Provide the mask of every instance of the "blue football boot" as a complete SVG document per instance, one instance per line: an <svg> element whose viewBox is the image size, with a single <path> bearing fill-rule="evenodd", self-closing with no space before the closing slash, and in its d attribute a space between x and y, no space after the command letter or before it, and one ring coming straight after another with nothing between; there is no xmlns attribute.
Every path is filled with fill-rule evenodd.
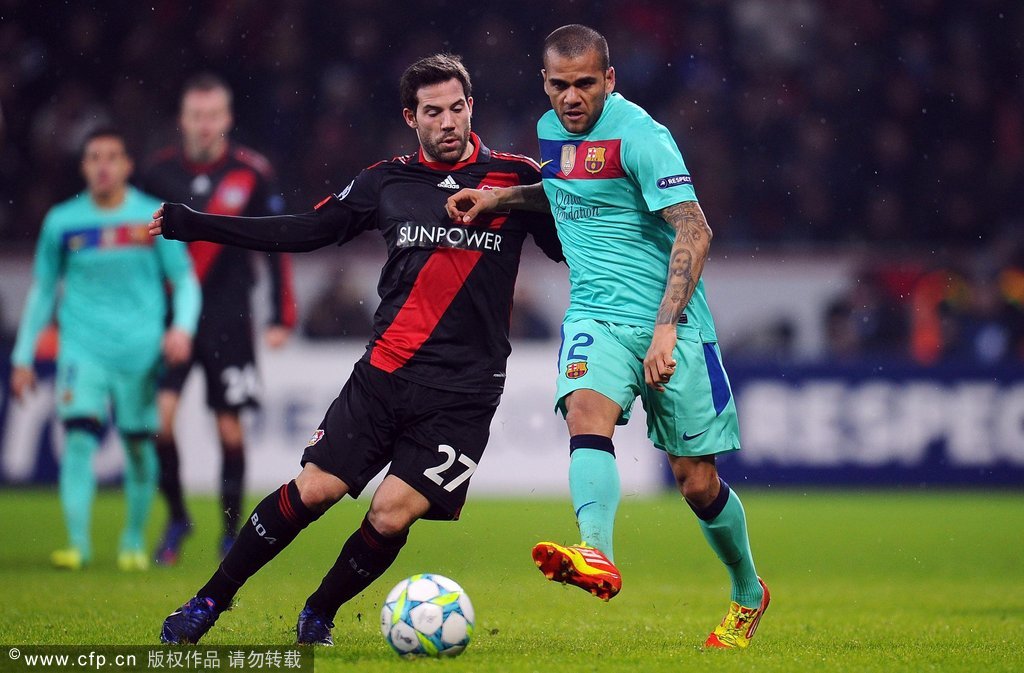
<svg viewBox="0 0 1024 673"><path fill-rule="evenodd" d="M299 614L296 627L297 645L317 645L334 646L331 630L334 626L333 622L318 614L307 605Z"/></svg>
<svg viewBox="0 0 1024 673"><path fill-rule="evenodd" d="M165 619L160 636L161 642L172 644L195 644L215 623L222 611L218 609L212 599L195 596Z"/></svg>

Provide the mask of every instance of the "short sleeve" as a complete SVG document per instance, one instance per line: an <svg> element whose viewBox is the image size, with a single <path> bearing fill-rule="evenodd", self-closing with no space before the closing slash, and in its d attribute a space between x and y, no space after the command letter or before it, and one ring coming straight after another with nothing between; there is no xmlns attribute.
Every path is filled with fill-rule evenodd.
<svg viewBox="0 0 1024 673"><path fill-rule="evenodd" d="M651 213L681 202L697 200L691 177L675 141L667 128L648 117L642 127L633 131L623 142L623 158L626 170L634 179Z"/></svg>

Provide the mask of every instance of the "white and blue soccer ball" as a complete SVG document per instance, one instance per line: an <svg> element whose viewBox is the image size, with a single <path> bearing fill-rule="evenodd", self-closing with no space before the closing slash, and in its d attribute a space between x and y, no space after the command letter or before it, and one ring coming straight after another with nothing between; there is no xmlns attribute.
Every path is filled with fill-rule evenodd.
<svg viewBox="0 0 1024 673"><path fill-rule="evenodd" d="M394 587L386 597L381 614L381 629L385 639L395 652L405 657L433 656L437 657L458 655L468 646L473 633L475 617L473 606L468 596L458 583L441 575L426 573L407 578Z"/></svg>

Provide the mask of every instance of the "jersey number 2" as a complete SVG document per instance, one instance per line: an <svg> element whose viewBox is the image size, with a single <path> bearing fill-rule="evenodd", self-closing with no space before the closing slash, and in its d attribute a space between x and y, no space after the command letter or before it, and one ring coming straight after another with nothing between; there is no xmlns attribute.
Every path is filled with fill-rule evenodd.
<svg viewBox="0 0 1024 673"><path fill-rule="evenodd" d="M588 347L594 343L594 339L592 335L582 332L575 335L572 340L572 345L568 352L566 360L570 361L574 360L587 361L588 359L587 355L580 353L576 353L577 349L583 349Z"/></svg>
<svg viewBox="0 0 1024 673"><path fill-rule="evenodd" d="M447 492L452 492L471 477L478 465L475 461L463 454L457 453L453 447L443 444L438 446L438 451L446 456L445 461L434 467L429 468L424 471L424 476L444 488ZM467 468L452 479L447 484L440 474L452 467L456 460Z"/></svg>

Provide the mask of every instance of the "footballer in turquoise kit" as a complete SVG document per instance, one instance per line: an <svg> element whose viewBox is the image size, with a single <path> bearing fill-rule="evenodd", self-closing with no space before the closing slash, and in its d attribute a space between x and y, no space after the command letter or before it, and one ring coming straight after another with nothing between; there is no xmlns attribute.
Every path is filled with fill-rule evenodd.
<svg viewBox="0 0 1024 673"><path fill-rule="evenodd" d="M87 190L51 208L45 218L36 249L33 281L12 355L12 389L19 399L34 385L33 362L39 334L53 320L54 306L60 337L56 382L57 410L67 434L61 466L60 489L71 547L55 552L52 559L56 566L77 570L91 561L90 514L96 486L92 462L103 428L111 416L126 449L125 486L128 510L117 563L125 570L144 569L149 557L144 553L143 532L156 485L157 469L152 437L157 428L156 377L162 350L169 361L188 355L200 308L199 288L184 243L150 238L147 223L162 203L126 184L132 168L121 134L105 129L94 132L85 143L82 161ZM165 282L173 287L174 323L165 327L168 306Z"/></svg>
<svg viewBox="0 0 1024 673"><path fill-rule="evenodd" d="M706 538L731 577L731 602L725 618L703 641L707 648L747 648L770 601L768 589L755 572L742 503L717 472L716 455L740 449L736 407L718 349L716 332L701 278L712 234L697 199L689 171L670 132L639 107L614 92L615 78L604 36L590 28L575 23L555 30L545 39L542 76L552 108L538 122L543 185L485 191L464 190L450 197L447 208L454 221L466 223L481 212L505 209L551 210L570 272L570 304L563 321L555 406L564 414L570 436L569 488L582 541L575 546L543 541L533 548L533 560L548 579L576 585L607 601L621 590L622 578L613 558L614 521L621 492L613 439L615 426L627 422L635 398L640 397L647 413L649 438L666 455L679 491L693 511Z"/></svg>
<svg viewBox="0 0 1024 673"><path fill-rule="evenodd" d="M665 290L668 262L676 236L675 230L656 212L678 203L697 200L686 165L670 133L639 107L616 93L609 94L597 123L584 134L569 133L552 109L538 123L544 187L570 267L570 304L565 316L556 401L564 413L564 399L576 389L594 389L623 408L619 422L624 424L638 395L648 411L648 431L654 445L674 455L702 456L740 448L736 413L727 379L719 359L714 323L700 278L677 323L676 361L684 363L660 391L644 385L643 363Z"/></svg>
<svg viewBox="0 0 1024 673"><path fill-rule="evenodd" d="M666 282L669 255L675 239L675 230L656 212L682 201L697 201L689 174L671 134L640 107L612 92L596 125L586 133L576 135L565 130L554 111L548 111L537 124L541 155L543 185L564 246L568 247L567 260L570 270L571 292L566 319L593 318L618 323L650 327L654 325ZM702 280L685 308L684 327L698 331L709 342L717 341L713 320L705 298Z"/></svg>

